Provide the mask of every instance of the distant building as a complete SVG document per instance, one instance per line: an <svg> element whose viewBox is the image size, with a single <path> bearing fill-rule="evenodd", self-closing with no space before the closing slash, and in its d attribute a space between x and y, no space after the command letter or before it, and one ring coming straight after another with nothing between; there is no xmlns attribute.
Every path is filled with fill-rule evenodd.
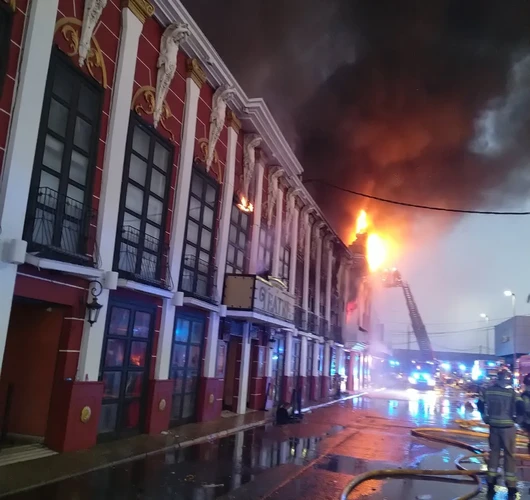
<svg viewBox="0 0 530 500"><path fill-rule="evenodd" d="M515 316L499 324L494 326L495 336L495 352L496 356L505 358L509 362L513 361L514 345L514 337L515 339L515 347L518 356L530 353L530 316Z"/></svg>

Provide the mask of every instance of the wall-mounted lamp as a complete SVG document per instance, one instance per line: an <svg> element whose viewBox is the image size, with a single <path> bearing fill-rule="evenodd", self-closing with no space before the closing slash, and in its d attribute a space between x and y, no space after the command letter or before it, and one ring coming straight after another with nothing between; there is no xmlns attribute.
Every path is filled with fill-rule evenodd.
<svg viewBox="0 0 530 500"><path fill-rule="evenodd" d="M100 281L94 280L89 282L89 286L90 292L92 296L92 300L86 304L87 312L88 317L87 320L91 327L93 325L97 322L101 310L103 305L98 302L97 297L102 293L103 287Z"/></svg>

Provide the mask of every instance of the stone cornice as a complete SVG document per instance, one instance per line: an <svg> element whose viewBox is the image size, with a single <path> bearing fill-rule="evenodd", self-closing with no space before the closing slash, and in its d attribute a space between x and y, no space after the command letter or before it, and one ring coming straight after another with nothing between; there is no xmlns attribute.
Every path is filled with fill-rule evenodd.
<svg viewBox="0 0 530 500"><path fill-rule="evenodd" d="M137 18L144 24L148 18L152 17L155 11L155 7L147 0L122 0L121 3L122 8L126 8L130 9Z"/></svg>

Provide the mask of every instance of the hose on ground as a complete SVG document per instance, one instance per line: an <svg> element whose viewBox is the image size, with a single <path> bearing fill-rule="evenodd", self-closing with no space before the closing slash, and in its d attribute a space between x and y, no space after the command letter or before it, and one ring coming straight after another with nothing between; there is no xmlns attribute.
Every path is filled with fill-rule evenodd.
<svg viewBox="0 0 530 500"><path fill-rule="evenodd" d="M469 429L478 427L488 429L487 425L477 421L470 421L458 420L454 422L464 428L458 429L436 428L416 428L411 430L412 436L458 447L472 452L473 454L458 458L454 463L458 470L384 469L372 471L357 476L346 485L341 494L341 500L346 500L352 491L362 483L368 480L395 478L405 479L409 478L438 481L449 481L475 485L474 489L468 494L456 498L453 500L465 500L472 499L480 493L481 487L479 476L486 475L486 471L468 470L461 463L472 458L484 458L489 455L483 449L460 440L443 435L451 434L483 439L487 437L487 433ZM518 431L517 444L528 444L528 439L526 435ZM530 457L526 454L516 454L515 458L526 459ZM466 477L470 477L470 481L462 481Z"/></svg>

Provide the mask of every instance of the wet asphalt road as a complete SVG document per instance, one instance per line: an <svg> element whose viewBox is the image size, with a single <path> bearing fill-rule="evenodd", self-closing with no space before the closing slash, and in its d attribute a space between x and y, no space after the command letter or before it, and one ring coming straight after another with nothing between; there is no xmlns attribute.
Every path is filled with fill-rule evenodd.
<svg viewBox="0 0 530 500"><path fill-rule="evenodd" d="M279 427L258 428L205 444L153 455L144 459L119 465L7 497L12 500L31 500L49 498L60 500L123 500L128 499L171 500L246 500L264 498L274 500L307 499L339 500L341 489L355 476L371 470L414 466L422 468L454 468L453 462L457 457L468 453L452 447L410 438L410 428L422 426L448 427L455 418L477 418L476 414L465 413L465 396L455 393L387 390L320 409L306 415L302 423ZM471 486L413 480L366 481L350 495L350 499L384 499L405 500L419 498L431 500L448 500L470 491ZM522 468L520 472L522 479L530 478L530 469ZM505 499L504 491L499 491L495 500ZM520 484L528 493L528 484Z"/></svg>

